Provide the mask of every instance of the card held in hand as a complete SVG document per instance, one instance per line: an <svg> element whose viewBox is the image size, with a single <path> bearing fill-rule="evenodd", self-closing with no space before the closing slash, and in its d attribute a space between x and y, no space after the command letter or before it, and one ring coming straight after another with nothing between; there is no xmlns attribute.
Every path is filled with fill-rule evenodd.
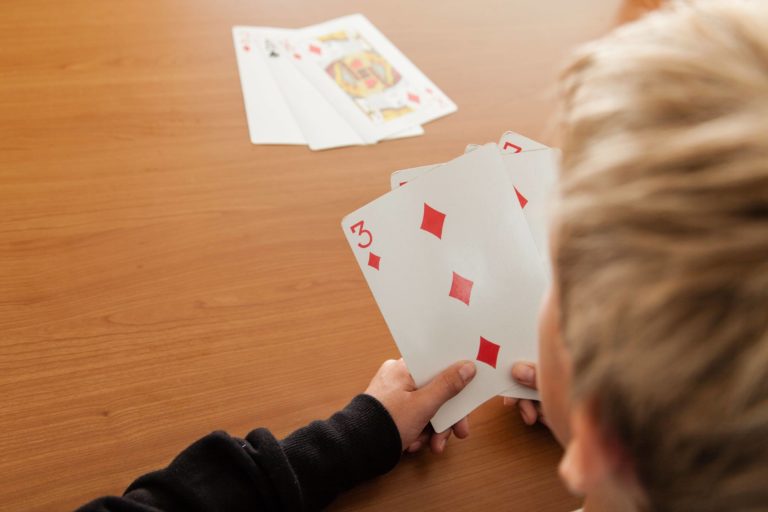
<svg viewBox="0 0 768 512"><path fill-rule="evenodd" d="M478 368L475 378L461 393L446 403L431 420L436 432L444 431L485 401L505 390L516 389L509 372L517 360L536 361L536 318L546 279L538 253L496 146L490 144L442 165L406 186L395 189L344 218L342 228L397 345L417 385L422 386L444 369L458 360L473 360ZM530 390L518 386L520 398L533 396Z"/></svg>

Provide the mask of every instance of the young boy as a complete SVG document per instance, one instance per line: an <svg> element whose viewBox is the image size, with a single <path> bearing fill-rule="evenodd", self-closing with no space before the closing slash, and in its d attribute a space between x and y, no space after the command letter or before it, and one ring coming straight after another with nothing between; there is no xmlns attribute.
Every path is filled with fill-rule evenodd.
<svg viewBox="0 0 768 512"><path fill-rule="evenodd" d="M572 492L586 496L585 511L768 511L768 151L768 8L757 1L724 0L680 5L648 16L583 49L563 75L563 162L559 198L552 230L553 283L540 317L540 367L518 364L512 373L520 382L540 386L544 418L566 450L559 471ZM122 497L101 498L80 509L92 511L203 510L312 510L323 507L341 490L395 467L402 450L414 451L427 444L441 452L449 433L431 434L423 429L439 406L462 389L475 373L472 363L460 362L417 391L402 361L387 361L364 393L327 421L315 422L278 443L266 429L253 430L244 441L219 433L210 434L181 453L168 468L139 478ZM529 401L519 404L527 423L536 421L538 412ZM452 429L460 438L469 434L465 421Z"/></svg>

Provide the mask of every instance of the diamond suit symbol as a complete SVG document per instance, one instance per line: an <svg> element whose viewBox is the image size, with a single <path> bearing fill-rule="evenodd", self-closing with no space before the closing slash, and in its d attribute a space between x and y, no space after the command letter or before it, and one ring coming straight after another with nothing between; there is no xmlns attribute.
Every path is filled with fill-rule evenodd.
<svg viewBox="0 0 768 512"><path fill-rule="evenodd" d="M446 216L445 214L431 207L426 203L424 203L423 217L422 220L421 229L430 233L431 233L441 240L443 227Z"/></svg>
<svg viewBox="0 0 768 512"><path fill-rule="evenodd" d="M377 270L379 270L380 260L381 262L381 257L371 252L369 254L368 262L368 266L369 266Z"/></svg>
<svg viewBox="0 0 768 512"><path fill-rule="evenodd" d="M516 187L513 187L516 193L518 200L522 209L527 205L528 200L518 191Z"/></svg>
<svg viewBox="0 0 768 512"><path fill-rule="evenodd" d="M449 294L449 296L453 297L463 302L467 305L469 305L471 293L473 285L473 281L465 278L453 271L453 276L451 288Z"/></svg>
<svg viewBox="0 0 768 512"><path fill-rule="evenodd" d="M500 346L480 336L480 343L476 360L487 364L496 369L496 367Z"/></svg>

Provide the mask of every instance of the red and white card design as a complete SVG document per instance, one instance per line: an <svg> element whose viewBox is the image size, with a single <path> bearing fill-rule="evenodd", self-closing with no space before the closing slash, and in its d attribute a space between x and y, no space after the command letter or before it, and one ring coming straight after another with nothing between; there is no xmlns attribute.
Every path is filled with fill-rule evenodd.
<svg viewBox="0 0 768 512"><path fill-rule="evenodd" d="M440 166L404 187L397 188L344 218L342 227L387 324L417 385L423 385L452 363L464 359L476 361L476 378L456 397L448 401L431 420L436 432L444 431L485 401L505 390L514 389L516 397L535 398L535 393L514 383L510 377L511 366L517 360L536 360L536 315L547 281L537 250L496 146L490 144Z"/></svg>
<svg viewBox="0 0 768 512"><path fill-rule="evenodd" d="M555 191L559 165L559 150L553 149L514 132L508 131L503 134L498 145L504 165L515 191L516 199L522 210L539 253L541 261L547 276L551 275L551 266L548 251L548 214L551 202L550 200ZM442 165L433 164L396 171L391 176L391 188L395 189L421 177ZM514 389L501 393L502 396L516 397L520 394ZM464 149L466 154L483 146L471 144ZM531 317L530 321L535 324L537 319Z"/></svg>
<svg viewBox="0 0 768 512"><path fill-rule="evenodd" d="M548 271L550 267L548 249L548 231L547 227L550 199L555 190L558 174L560 152L533 140L511 131L507 131L502 136L498 144L499 151L512 184L519 204L522 209L543 262ZM415 180L438 167L442 164L432 164L392 172L389 184L393 190ZM466 147L465 153L471 152L482 146L471 144Z"/></svg>
<svg viewBox="0 0 768 512"><path fill-rule="evenodd" d="M312 84L366 143L374 143L386 137L457 111L457 106L404 55L363 15L355 14L305 28L289 41L294 51L294 62Z"/></svg>
<svg viewBox="0 0 768 512"><path fill-rule="evenodd" d="M322 94L316 90L294 63L294 58L287 40L301 35L303 29L289 29L237 26L232 29L251 139L254 144L307 144L313 151L365 143L358 133L348 124ZM385 138L390 139L414 136L423 134L423 129L416 125Z"/></svg>
<svg viewBox="0 0 768 512"><path fill-rule="evenodd" d="M550 148L503 154L502 159L509 178L514 185L515 193L522 209L544 266L550 275L550 262L548 244L549 235L548 224L551 200L557 186L560 154L559 150Z"/></svg>

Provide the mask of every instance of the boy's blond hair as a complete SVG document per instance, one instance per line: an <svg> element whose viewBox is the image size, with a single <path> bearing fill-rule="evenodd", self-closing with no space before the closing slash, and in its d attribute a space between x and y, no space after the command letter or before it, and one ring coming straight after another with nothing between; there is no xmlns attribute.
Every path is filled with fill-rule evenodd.
<svg viewBox="0 0 768 512"><path fill-rule="evenodd" d="M645 495L646 508L656 511L768 511L768 4L758 1L729 0L679 4L652 14L583 49L563 74L563 173L556 222L556 259L565 339L574 356L574 399L591 402L608 434L617 436L629 453Z"/></svg>

